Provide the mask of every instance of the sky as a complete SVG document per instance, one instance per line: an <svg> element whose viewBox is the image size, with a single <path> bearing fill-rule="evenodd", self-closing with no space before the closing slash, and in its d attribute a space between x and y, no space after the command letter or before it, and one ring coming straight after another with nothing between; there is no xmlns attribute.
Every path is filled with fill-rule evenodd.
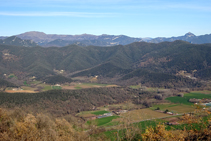
<svg viewBox="0 0 211 141"><path fill-rule="evenodd" d="M1 0L0 9L0 36L10 36L19 34L30 31L39 31L48 34L66 34L70 35L89 34L99 35L103 34L116 35L125 35L133 37L164 37L181 36L189 32L191 32L197 35L211 34L211 0Z"/></svg>

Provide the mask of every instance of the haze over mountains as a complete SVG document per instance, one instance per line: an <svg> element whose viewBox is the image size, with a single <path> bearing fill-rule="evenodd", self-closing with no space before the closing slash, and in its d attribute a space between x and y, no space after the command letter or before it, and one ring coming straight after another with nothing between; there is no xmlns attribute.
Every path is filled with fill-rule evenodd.
<svg viewBox="0 0 211 141"><path fill-rule="evenodd" d="M107 46L122 45L126 45L135 42L141 42L158 43L166 41L172 42L176 40L181 40L186 41L190 43L196 44L211 43L211 34L196 36L192 33L188 33L183 36L173 37L167 38L163 37L153 38L135 38L123 35L109 35L103 34L98 36L89 34L75 35L67 35L47 34L40 32L33 31L31 32L27 32L22 34L16 35L15 36L20 38L24 40L31 40L35 42L36 43L31 43L31 45L28 43L24 43L26 47L27 46L36 46L36 44L43 47L49 47L54 46L59 47L66 46L71 44L75 44L81 46L91 46L89 45L98 46ZM7 42L6 41L5 44L14 45L14 44ZM8 37L0 37L0 39L4 39ZM1 43L5 42L3 40L0 40L0 44ZM15 44L17 45L21 45L20 42L19 44Z"/></svg>

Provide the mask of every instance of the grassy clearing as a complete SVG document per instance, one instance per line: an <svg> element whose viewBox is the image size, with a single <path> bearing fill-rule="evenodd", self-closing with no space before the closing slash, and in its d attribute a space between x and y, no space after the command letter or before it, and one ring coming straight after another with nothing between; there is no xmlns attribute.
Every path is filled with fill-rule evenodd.
<svg viewBox="0 0 211 141"><path fill-rule="evenodd" d="M82 89L82 87L76 86L76 87L73 88L77 89Z"/></svg>
<svg viewBox="0 0 211 141"><path fill-rule="evenodd" d="M211 99L211 94L207 94L197 93L187 93L189 94L185 94L184 97L177 97L179 96L173 97L169 97L165 99L168 100L172 102L173 103L179 103L187 105L193 105L193 103L189 102L189 99L193 98L200 99L206 98Z"/></svg>
<svg viewBox="0 0 211 141"><path fill-rule="evenodd" d="M51 90L51 86L49 85L44 85L44 89L41 90L46 91Z"/></svg>
<svg viewBox="0 0 211 141"><path fill-rule="evenodd" d="M11 74L7 77L9 78L13 78L13 77L17 79L18 79L17 76L13 75L15 74Z"/></svg>
<svg viewBox="0 0 211 141"><path fill-rule="evenodd" d="M98 126L111 126L119 124L116 122L112 122L113 119L119 118L119 116L109 116L111 117L106 117L94 120L88 121L87 122L88 126L89 125L93 123L97 125Z"/></svg>
<svg viewBox="0 0 211 141"><path fill-rule="evenodd" d="M111 126L115 126L119 125L119 122L115 121L110 121L112 122L107 123L101 126L106 126L107 127Z"/></svg>
<svg viewBox="0 0 211 141"><path fill-rule="evenodd" d="M43 82L40 81L32 81L31 84L39 84Z"/></svg>
<svg viewBox="0 0 211 141"><path fill-rule="evenodd" d="M58 86L52 86L52 89L62 89L62 87Z"/></svg>
<svg viewBox="0 0 211 141"><path fill-rule="evenodd" d="M187 105L191 105L190 106L194 104L190 102L189 103L189 98L185 97L181 97L175 96L177 97L170 97L165 99L168 100L172 102L173 103L179 103Z"/></svg>
<svg viewBox="0 0 211 141"><path fill-rule="evenodd" d="M20 87L24 90L33 90L33 91L37 88L34 88L26 86L25 86Z"/></svg>
<svg viewBox="0 0 211 141"><path fill-rule="evenodd" d="M95 88L102 87L115 87L118 85L105 84L91 83L73 83L75 82L71 83L68 85L63 85L62 88L65 89L72 89L70 90L78 89L93 88L97 87Z"/></svg>
<svg viewBox="0 0 211 141"><path fill-rule="evenodd" d="M110 113L107 111L95 111L97 112L93 112L90 114L99 115L103 115L105 113Z"/></svg>
<svg viewBox="0 0 211 141"><path fill-rule="evenodd" d="M141 86L139 85L133 85L131 86L130 87L130 88L137 89L141 88Z"/></svg>
<svg viewBox="0 0 211 141"><path fill-rule="evenodd" d="M30 86L31 85L26 83L28 82L25 81L22 83L26 86Z"/></svg>
<svg viewBox="0 0 211 141"><path fill-rule="evenodd" d="M111 117L107 117L98 119L95 120L97 124L97 126L101 126L106 124L110 122L114 119L119 118L119 116L109 116Z"/></svg>
<svg viewBox="0 0 211 141"><path fill-rule="evenodd" d="M82 83L82 85L92 86L96 85L97 86L107 86L111 84L105 84L93 83Z"/></svg>

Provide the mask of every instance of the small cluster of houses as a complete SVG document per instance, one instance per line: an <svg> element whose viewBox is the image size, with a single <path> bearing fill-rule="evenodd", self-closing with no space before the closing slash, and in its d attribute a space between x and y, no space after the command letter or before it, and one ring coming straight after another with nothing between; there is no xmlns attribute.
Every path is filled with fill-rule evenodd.
<svg viewBox="0 0 211 141"><path fill-rule="evenodd" d="M211 107L211 102L207 103L201 103L199 104L203 106L207 106ZM196 106L198 103L195 103ZM205 109L205 108L206 107L202 108Z"/></svg>
<svg viewBox="0 0 211 141"><path fill-rule="evenodd" d="M116 110L118 111L113 111L110 113L104 113L103 115L99 115L88 117L87 116L87 120L93 120L107 117L109 117L115 115L113 114L118 115L122 113L126 113L128 111L126 110Z"/></svg>
<svg viewBox="0 0 211 141"><path fill-rule="evenodd" d="M122 113L126 113L128 111L126 110L119 110L115 111L111 111L115 114L118 115Z"/></svg>
<svg viewBox="0 0 211 141"><path fill-rule="evenodd" d="M174 115L178 115L178 113L170 112L165 112L167 113L165 114ZM165 113L164 111L160 110L156 110L156 111L161 113Z"/></svg>
<svg viewBox="0 0 211 141"><path fill-rule="evenodd" d="M14 88L11 90L15 91L24 90L21 88Z"/></svg>
<svg viewBox="0 0 211 141"><path fill-rule="evenodd" d="M174 115L178 115L178 113L168 112L165 114Z"/></svg>
<svg viewBox="0 0 211 141"><path fill-rule="evenodd" d="M113 116L113 113L105 113L102 115L97 116L98 119L101 118Z"/></svg>

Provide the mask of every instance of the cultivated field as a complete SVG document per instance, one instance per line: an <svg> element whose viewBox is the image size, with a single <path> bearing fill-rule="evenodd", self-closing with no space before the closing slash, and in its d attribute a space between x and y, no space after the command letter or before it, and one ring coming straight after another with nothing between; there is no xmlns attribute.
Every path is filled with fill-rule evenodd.
<svg viewBox="0 0 211 141"><path fill-rule="evenodd" d="M193 112L195 108L192 106L181 104L175 104L163 103L165 104L153 105L154 106L150 108L150 109L154 110L158 108L159 106L160 110L164 111L167 110L169 110L171 112L180 114L184 113Z"/></svg>
<svg viewBox="0 0 211 141"><path fill-rule="evenodd" d="M166 117L170 115L162 113L155 111L154 111L148 108L144 109L142 109L129 111L126 113L124 113L120 114L120 117L122 117L113 121L118 121L125 120L125 119L131 122L131 123L135 122L139 122L139 121L152 119Z"/></svg>
<svg viewBox="0 0 211 141"><path fill-rule="evenodd" d="M4 91L10 93L22 93L20 92L29 93L34 93L39 92L35 90L38 90L39 88L39 91L45 91L56 89L67 89L72 90L81 89L90 88L107 87L117 87L117 85L106 84L90 83L74 83L74 82L69 84L58 86L54 85L44 84L43 82L39 81L33 81L28 84L25 82L24 81L24 86L20 86L22 87L18 89L8 88ZM23 90L20 90L21 89Z"/></svg>
<svg viewBox="0 0 211 141"><path fill-rule="evenodd" d="M64 89L68 89L73 90L78 89L91 88L106 87L117 87L117 85L104 84L92 83L71 83L68 85L61 86L63 90Z"/></svg>
<svg viewBox="0 0 211 141"><path fill-rule="evenodd" d="M190 92L192 93L188 93L183 96L185 97L177 97L179 96L173 97L169 97L165 99L168 100L172 102L173 103L178 103L188 105L193 105L193 103L189 102L189 99L195 98L198 99L203 99L204 98L211 99L211 94L206 94L198 93L194 93Z"/></svg>

